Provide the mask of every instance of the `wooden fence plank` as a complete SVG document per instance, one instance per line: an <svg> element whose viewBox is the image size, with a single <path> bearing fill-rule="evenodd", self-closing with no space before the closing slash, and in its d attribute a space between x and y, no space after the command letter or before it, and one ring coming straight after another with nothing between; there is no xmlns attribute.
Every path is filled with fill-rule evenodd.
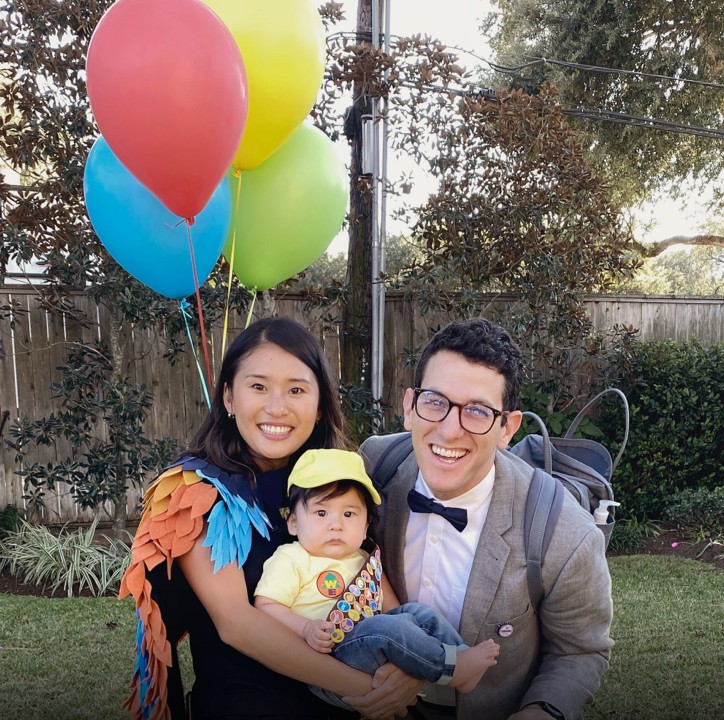
<svg viewBox="0 0 724 720"><path fill-rule="evenodd" d="M9 432L11 426L18 417L18 411L16 397L15 372L15 340L10 315L0 311L0 425L2 429L0 433L0 510L4 510L7 505L21 505L21 497L16 497L15 486L16 479L13 475L15 451L6 444L5 440L10 439ZM10 306L13 300L12 292L0 292L0 306Z"/></svg>

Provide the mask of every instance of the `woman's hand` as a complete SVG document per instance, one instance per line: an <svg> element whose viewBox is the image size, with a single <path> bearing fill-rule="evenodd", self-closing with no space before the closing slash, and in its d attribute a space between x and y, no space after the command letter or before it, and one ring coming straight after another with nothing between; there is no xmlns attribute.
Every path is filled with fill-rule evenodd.
<svg viewBox="0 0 724 720"><path fill-rule="evenodd" d="M373 689L364 696L354 697L344 697L343 701L368 718L376 720L391 720L395 717L405 717L407 713L407 707L417 702L417 695L424 681L409 676L392 663L387 663L378 669L373 678Z"/></svg>
<svg viewBox="0 0 724 720"><path fill-rule="evenodd" d="M323 620L309 620L305 626L303 634L305 640L310 647L318 652L325 653L330 653L334 644L331 638L331 633L335 627L333 623Z"/></svg>

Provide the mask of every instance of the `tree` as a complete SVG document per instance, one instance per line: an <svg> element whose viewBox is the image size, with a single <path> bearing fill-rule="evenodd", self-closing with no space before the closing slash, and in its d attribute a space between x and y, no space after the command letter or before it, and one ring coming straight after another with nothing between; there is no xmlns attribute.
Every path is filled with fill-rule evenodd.
<svg viewBox="0 0 724 720"><path fill-rule="evenodd" d="M402 281L409 292L415 294L423 308L444 306L457 316L480 311L480 294L485 291L508 290L520 295L523 303L506 316L506 324L524 338L539 367L545 363L564 374L573 348L580 348L591 328L581 302L583 293L605 288L634 271L639 263L632 240L604 179L591 170L552 88L545 86L534 95L522 91L493 93L481 90L442 42L418 36L393 40L389 54L342 39L330 44L326 95L318 111L331 124L330 106L341 90L364 81L371 96L386 98L393 150L410 155L418 166L434 177L439 187L420 209L410 237L423 256ZM448 297L448 291L463 290L463 299Z"/></svg>
<svg viewBox="0 0 724 720"><path fill-rule="evenodd" d="M617 291L631 293L685 295L724 295L724 247L701 246L683 249L673 249L646 259L641 268L634 277L622 283Z"/></svg>
<svg viewBox="0 0 724 720"><path fill-rule="evenodd" d="M600 109L698 126L720 128L724 102L721 86L714 86L724 70L724 26L718 0L644 0L633 3L626 0L553 0L544 4L524 0L494 0L501 13L490 17L483 30L495 33L492 43L499 65L521 68L509 75L495 75L494 82L535 91L546 80L558 87L564 107ZM702 183L718 179L724 169L724 161L720 148L721 140L653 130L644 122L640 127L586 120L578 125L593 164L614 179L620 198L629 201L642 198L659 186L677 183L690 175ZM624 72L597 71L603 68L619 69Z"/></svg>
<svg viewBox="0 0 724 720"><path fill-rule="evenodd" d="M48 391L60 393L64 404L59 414L43 418L23 418L14 429L15 447L21 456L35 443L46 443L65 435L84 459L69 456L50 469L31 462L24 470L29 501L42 505L44 488L64 480L82 505L92 507L111 500L115 529L122 530L126 521L126 487L141 483L145 470L169 460L170 443L148 443L141 433L150 401L147 391L125 376L122 347L132 328L164 328L168 344L167 357L173 361L184 348L183 321L175 302L163 298L131 277L112 260L91 228L83 203L83 179L85 160L98 133L91 118L85 86L85 57L90 36L112 0L90 3L79 1L57 3L52 0L9 0L0 12L3 42L0 60L0 96L1 102L0 157L21 176L21 184L0 184L4 236L0 251L0 283L10 260L38 262L45 270L44 284L37 286L44 308L81 324L94 324L74 303L74 290L85 289L111 316L111 331L107 347L71 346L58 386ZM206 284L203 289L208 322L218 314L225 288L218 282ZM233 294L236 306L248 303L243 291ZM2 308L11 319L18 308ZM198 318L190 319L192 329L199 330ZM96 417L99 427L88 421Z"/></svg>

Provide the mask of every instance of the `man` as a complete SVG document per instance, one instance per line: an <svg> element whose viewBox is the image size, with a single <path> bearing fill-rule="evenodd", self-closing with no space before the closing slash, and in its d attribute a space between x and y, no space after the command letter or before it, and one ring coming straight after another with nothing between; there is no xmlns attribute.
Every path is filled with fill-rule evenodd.
<svg viewBox="0 0 724 720"><path fill-rule="evenodd" d="M411 432L414 453L404 460L383 491L382 517L378 537L387 560L388 578L401 602L419 601L440 611L460 632L467 644L473 645L489 637L501 644L497 666L488 671L473 692L455 697L425 685L424 697L410 713L426 718L456 717L460 720L577 720L597 689L610 657L611 588L602 533L569 493L564 493L564 503L542 565L544 596L538 609L531 606L527 586L523 528L526 497L534 469L505 450L523 420L517 406L523 369L521 352L505 330L481 318L452 323L438 332L422 353L415 375L415 387L407 390L404 399L404 427ZM360 448L370 472L395 436L369 438ZM462 509L467 521L462 527L459 509L453 524L439 513L440 505Z"/></svg>

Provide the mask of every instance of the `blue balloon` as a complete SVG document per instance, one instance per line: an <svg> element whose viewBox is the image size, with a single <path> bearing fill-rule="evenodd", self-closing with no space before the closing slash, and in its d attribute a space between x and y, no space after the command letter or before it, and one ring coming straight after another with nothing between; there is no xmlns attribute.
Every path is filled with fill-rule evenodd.
<svg viewBox="0 0 724 720"><path fill-rule="evenodd" d="M196 216L194 224L188 228L184 220L173 214L123 166L110 149L105 139L99 137L93 145L86 164L84 176L84 197L89 216L96 233L112 257L128 272L144 284L168 298L183 298L196 292L188 236L190 229L198 280L200 284L205 281L219 258L227 236L231 217L231 193L228 180L224 179L213 194L205 208Z"/></svg>

